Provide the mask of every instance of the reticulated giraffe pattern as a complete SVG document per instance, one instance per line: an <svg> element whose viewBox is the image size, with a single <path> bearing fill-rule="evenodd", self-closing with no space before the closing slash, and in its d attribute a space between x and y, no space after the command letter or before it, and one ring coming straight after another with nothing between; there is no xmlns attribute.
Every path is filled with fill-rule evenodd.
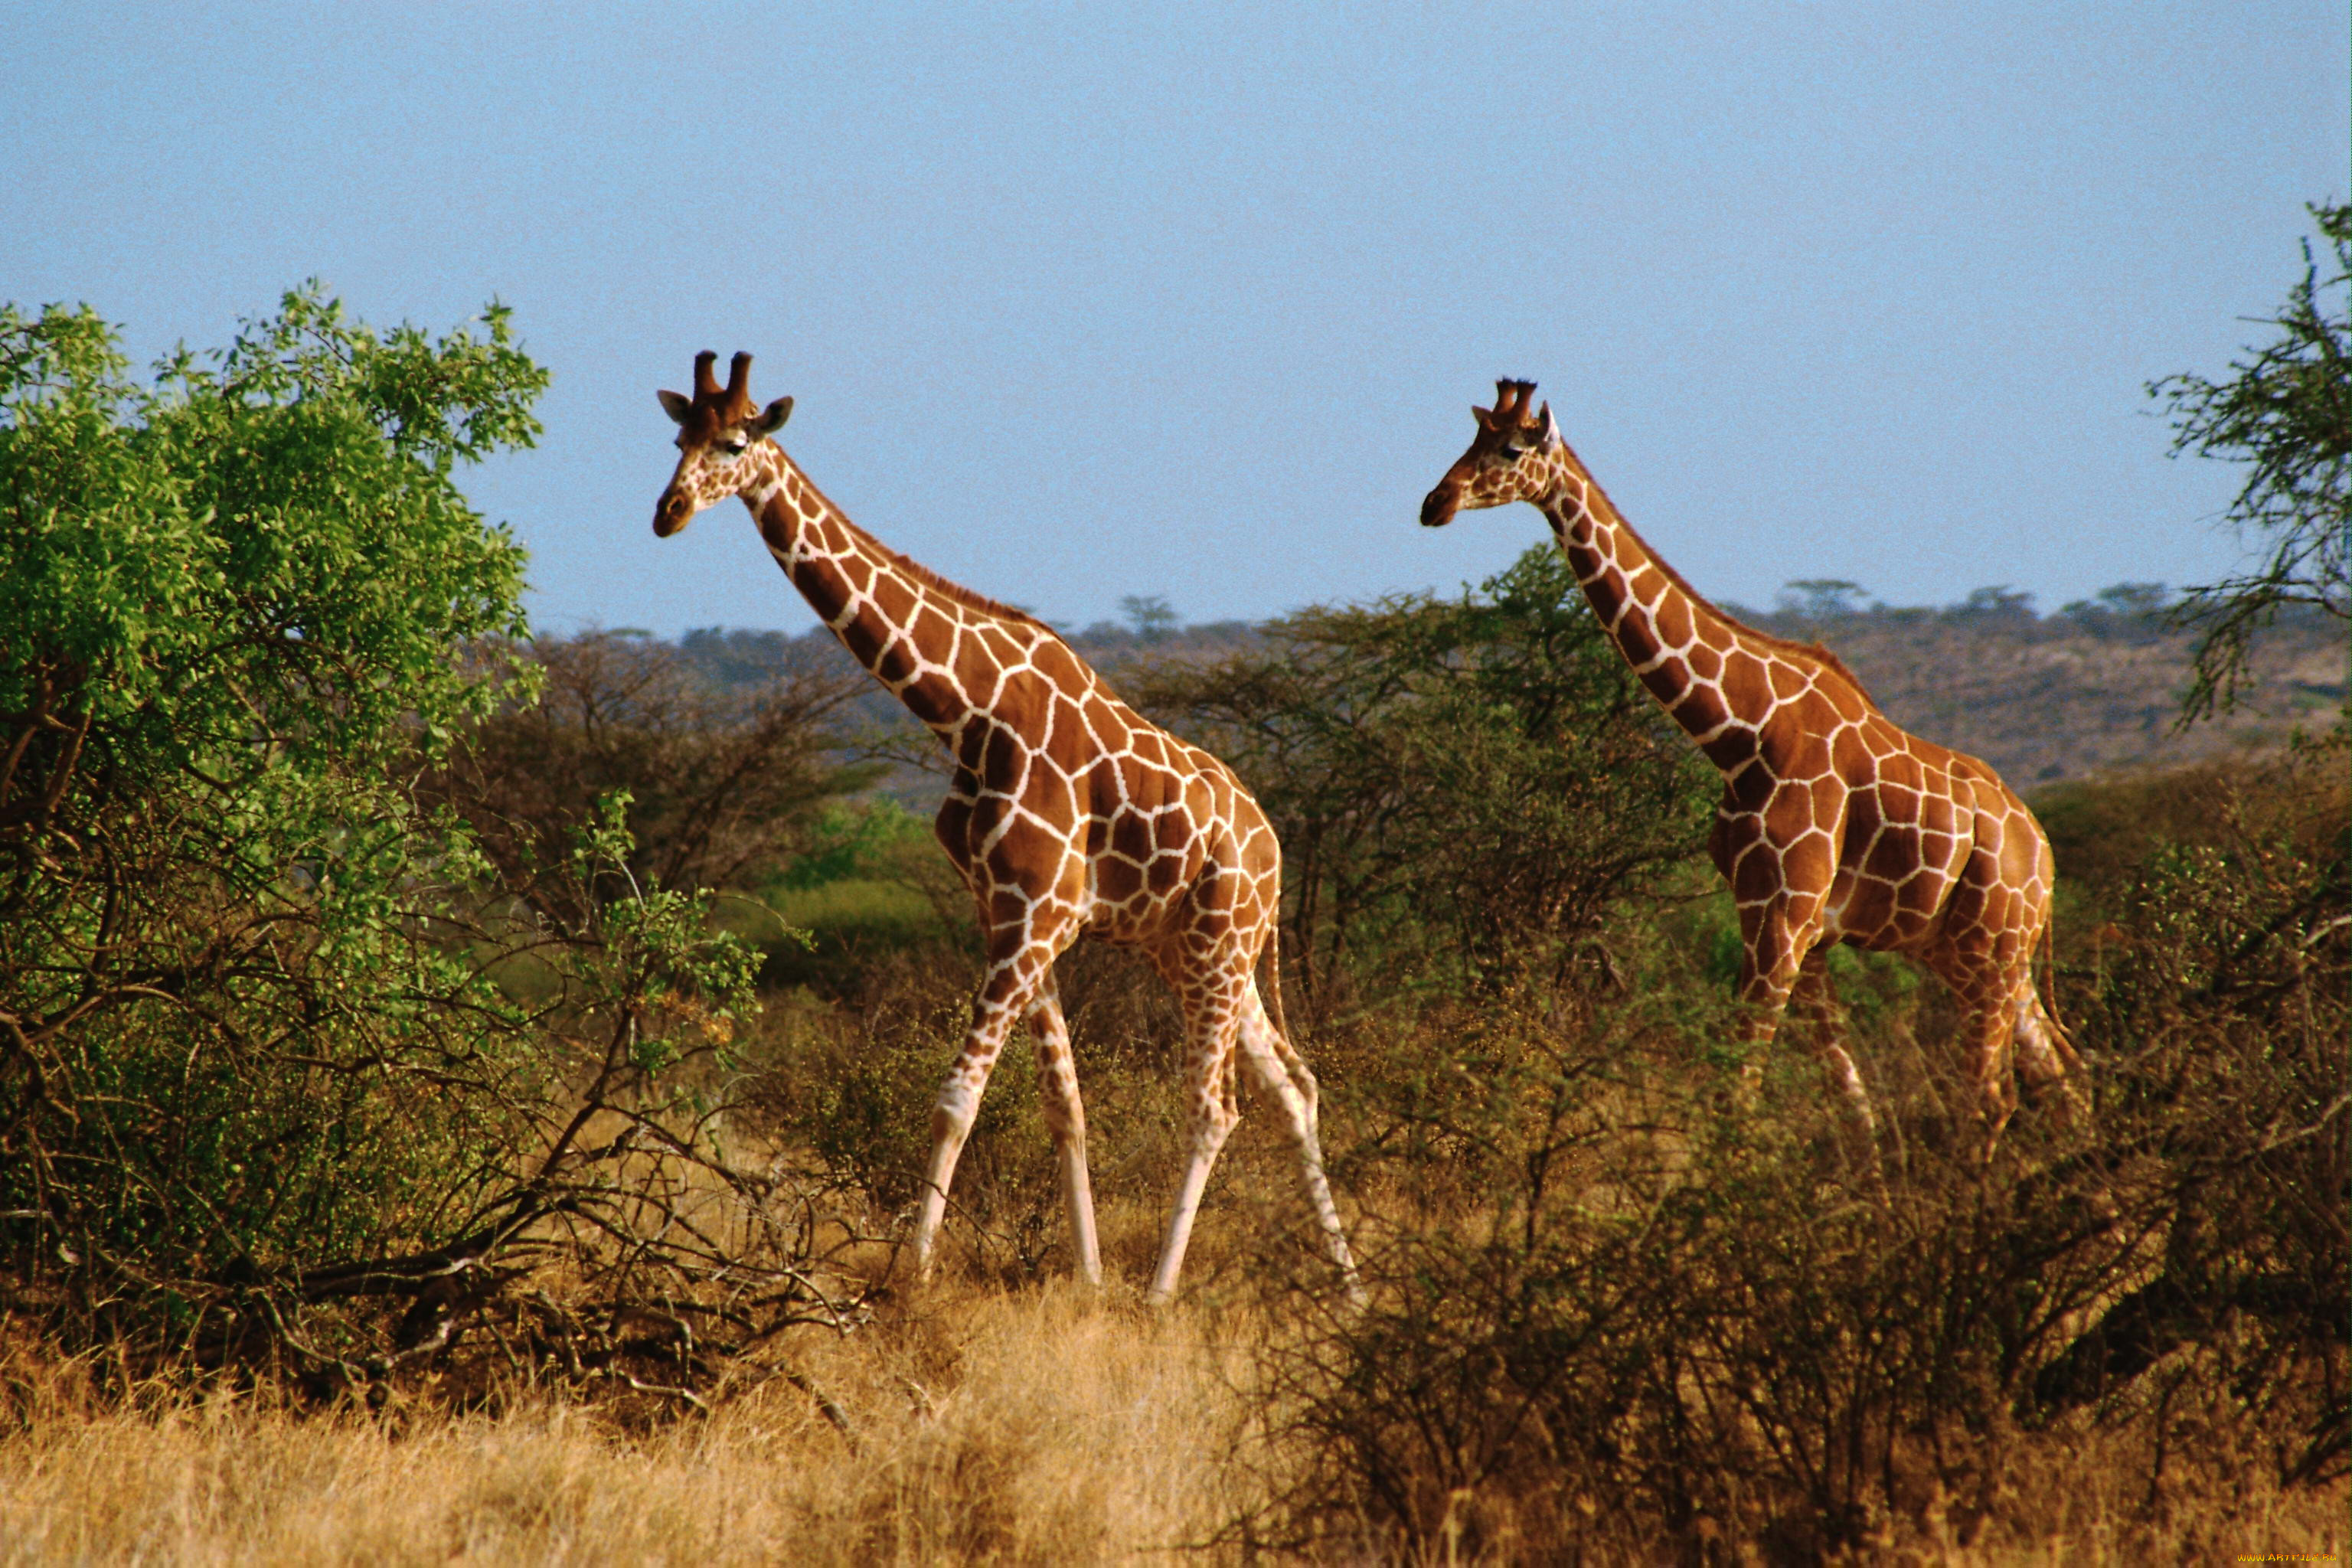
<svg viewBox="0 0 2352 1568"><path fill-rule="evenodd" d="M1150 1292L1159 1301L1172 1294L1210 1169L1238 1119L1234 1079L1237 1046L1295 1140L1307 1193L1332 1258L1354 1291L1356 1278L1318 1152L1316 1080L1268 1012L1254 978L1278 917L1280 847L1258 805L1218 758L1157 728L1121 701L1056 634L1026 614L958 586L888 549L850 521L768 437L790 415L789 397L760 409L748 395L749 354L736 353L723 391L709 352L697 356L695 395L658 395L679 428L677 470L656 507L655 533L667 538L709 505L735 495L750 508L766 547L836 638L948 747L954 773L934 830L976 900L987 964L962 1047L937 1096L931 1156L914 1242L919 1272L929 1273L953 1174L990 1074L1014 1026L1026 1019L1034 1034L1044 1111L1055 1148L1078 1267L1089 1282L1101 1281L1083 1109L1052 965L1081 934L1137 951L1178 994L1186 1021L1190 1152Z"/></svg>
<svg viewBox="0 0 2352 1568"><path fill-rule="evenodd" d="M1443 526L1459 510L1528 501L1543 512L1598 618L1643 685L1725 777L1708 850L1736 900L1744 948L1738 994L1748 1004L1750 1039L1769 1041L1790 1007L1813 1026L1818 1052L1852 1106L1875 1180L1874 1122L1861 1078L1843 1042L1825 959L1833 943L1906 953L1927 964L1956 993L1989 1155L2016 1104L2011 1053L2031 1083L2061 1088L2074 1057L2033 985L2033 953L2046 938L2054 879L2049 843L2031 812L1984 762L1909 735L1883 714L1858 681L1828 649L1776 637L1742 625L1698 595L1628 525L1559 435L1549 407L1531 408L1532 382L1501 381L1495 408L1475 410L1476 437L1423 503L1422 522Z"/></svg>

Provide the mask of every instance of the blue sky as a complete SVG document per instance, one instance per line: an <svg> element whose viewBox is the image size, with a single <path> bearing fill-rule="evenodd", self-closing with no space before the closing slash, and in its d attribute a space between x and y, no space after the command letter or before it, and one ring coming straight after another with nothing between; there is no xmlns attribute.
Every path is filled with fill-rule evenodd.
<svg viewBox="0 0 2352 1568"><path fill-rule="evenodd" d="M1480 578L1543 534L1527 508L1418 529L1418 499L1458 452L1497 374L1538 379L1570 438L1636 526L1704 592L1759 605L1792 578L1849 577L1891 603L1948 603L1983 584L2032 590L2046 608L2121 580L2200 581L2234 556L2213 520L2235 487L2226 468L2170 459L2142 384L2182 368L2220 373L2297 275L2304 202L2347 194L2347 16L2340 0L2223 5L17 5L0 61L0 299L95 304L144 359L178 340L210 345L312 275L368 320L448 325L498 296L553 377L541 447L471 474L468 491L530 544L541 626L805 627L811 619L733 507L656 542L649 514L674 457L653 390L684 385L697 349L755 353L754 392L797 399L785 445L852 517L935 569L1066 624L1115 616L1122 595L1163 595L1190 620L1242 616Z"/></svg>

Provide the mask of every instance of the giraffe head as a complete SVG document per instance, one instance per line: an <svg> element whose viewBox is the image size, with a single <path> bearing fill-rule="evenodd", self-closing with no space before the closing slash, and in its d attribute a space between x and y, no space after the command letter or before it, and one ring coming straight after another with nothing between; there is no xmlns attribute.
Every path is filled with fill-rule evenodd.
<svg viewBox="0 0 2352 1568"><path fill-rule="evenodd" d="M675 442L681 454L676 472L656 503L653 531L664 538L681 531L697 512L760 481L763 465L740 460L751 447L780 427L790 415L792 398L781 398L761 409L750 397L747 384L751 355L740 352L731 358L730 383L722 392L713 374L716 353L706 350L695 359L695 392L691 398L665 389L656 393L662 405L680 429Z"/></svg>
<svg viewBox="0 0 2352 1568"><path fill-rule="evenodd" d="M1531 404L1535 383L1505 379L1497 382L1498 395L1494 408L1472 410L1479 428L1472 444L1423 500L1420 517L1423 526L1439 527L1451 521L1457 510L1496 507L1519 500L1539 500L1560 481L1559 458L1566 450L1547 403L1538 409Z"/></svg>

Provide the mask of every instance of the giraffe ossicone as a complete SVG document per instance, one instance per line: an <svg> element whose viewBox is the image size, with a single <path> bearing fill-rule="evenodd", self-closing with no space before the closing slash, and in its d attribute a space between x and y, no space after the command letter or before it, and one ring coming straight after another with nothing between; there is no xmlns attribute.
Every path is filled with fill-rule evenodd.
<svg viewBox="0 0 2352 1568"><path fill-rule="evenodd" d="M1850 671L1824 647L1777 637L1740 624L1697 594L1633 531L1559 434L1548 405L1532 409L1533 382L1502 380L1493 409L1475 409L1477 435L1422 504L1423 524L1442 527L1459 511L1528 500L1543 513L1597 617L1643 685L1724 776L1724 791L1708 848L1737 904L1744 949L1738 984L1751 1044L1769 1042L1791 1007L1814 1027L1818 1055L1855 1119L1870 1181L1879 1185L1874 1119L1862 1079L1844 1045L1825 961L1836 943L1908 954L1936 973L1958 996L1989 1160L2017 1102L2012 1066L2069 1111L2076 1058L2033 983L2034 953L2047 942L2055 871L2046 837L2029 809L1986 763L1910 735L1885 716Z"/></svg>
<svg viewBox="0 0 2352 1568"><path fill-rule="evenodd" d="M934 831L974 896L988 963L962 1046L934 1104L931 1152L914 1242L919 1274L929 1273L956 1165L991 1072L1016 1024L1029 1023L1079 1270L1093 1284L1101 1280L1080 1093L1052 965L1083 935L1138 952L1178 994L1186 1020L1190 1151L1149 1294L1156 1303L1172 1296L1208 1173L1238 1119L1234 1059L1238 1047L1296 1145L1304 1186L1330 1257L1353 1297L1361 1293L1318 1152L1316 1080L1261 998L1255 973L1276 931L1280 889L1280 847L1259 805L1220 760L1151 724L1120 700L1058 636L1032 616L955 584L889 549L851 522L769 438L792 412L789 397L760 408L747 391L751 355L737 353L721 389L709 352L696 356L694 395L657 394L677 429L677 469L656 506L655 533L670 537L700 510L731 495L747 503L767 549L828 628L949 749L954 770Z"/></svg>

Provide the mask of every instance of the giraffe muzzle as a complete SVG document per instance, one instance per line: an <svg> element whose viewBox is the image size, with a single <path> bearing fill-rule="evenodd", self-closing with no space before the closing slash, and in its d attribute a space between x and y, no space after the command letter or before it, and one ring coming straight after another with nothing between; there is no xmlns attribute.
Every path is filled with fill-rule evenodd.
<svg viewBox="0 0 2352 1568"><path fill-rule="evenodd" d="M693 510L687 499L674 491L666 494L657 501L652 529L657 538L667 538L682 531L693 516Z"/></svg>
<svg viewBox="0 0 2352 1568"><path fill-rule="evenodd" d="M1446 481L1429 492L1421 508L1420 521L1423 527L1441 527L1451 521L1458 510L1460 496L1458 486Z"/></svg>

